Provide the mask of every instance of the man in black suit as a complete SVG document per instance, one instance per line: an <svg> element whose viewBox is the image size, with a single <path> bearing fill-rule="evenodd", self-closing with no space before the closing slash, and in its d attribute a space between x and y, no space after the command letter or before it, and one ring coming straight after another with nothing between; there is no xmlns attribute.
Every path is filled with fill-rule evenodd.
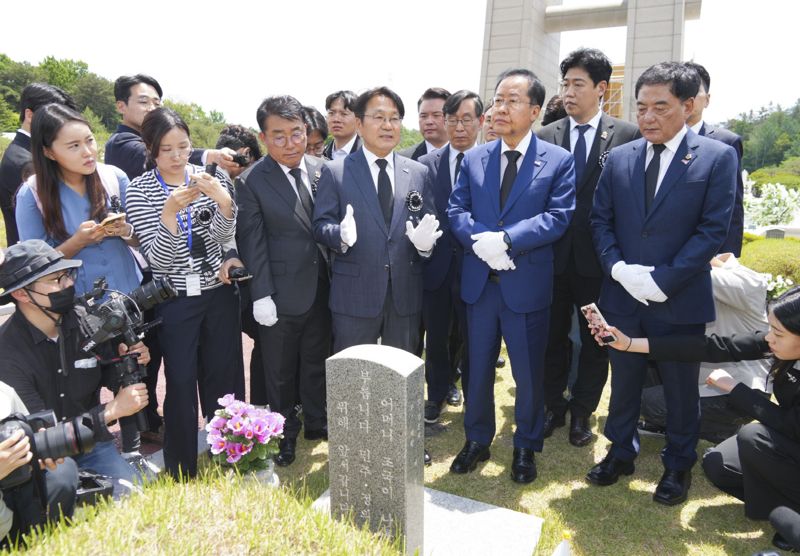
<svg viewBox="0 0 800 556"><path fill-rule="evenodd" d="M449 198L459 172L465 153L476 145L483 121L483 103L476 93L462 89L450 96L444 104L443 109L449 144L421 157L418 161L429 168L437 215L443 234L437 243L432 255L424 264L423 320L426 332L426 356L425 371L428 394L424 417L426 423L437 422L444 404L450 397L457 375L457 367L460 361L463 390L467 389L469 364L466 343L466 308L461 296L460 280L463 249L450 231L446 212Z"/></svg>
<svg viewBox="0 0 800 556"><path fill-rule="evenodd" d="M301 425L294 409L298 388L303 409L306 440L327 439L327 423L325 403L325 360L329 353L331 341L331 316L327 307L329 291L327 248L316 243L311 229L316 182L320 175L322 160L305 155L307 138L302 104L290 95L266 98L257 111L261 139L270 153L242 174L237 195L239 210L237 227L238 245L243 262L253 275L250 285L253 301L253 316L259 324L267 397L272 408L286 417L284 435L276 461L277 465L286 466L294 462L296 442Z"/></svg>
<svg viewBox="0 0 800 556"><path fill-rule="evenodd" d="M353 92L348 90L342 90L330 94L326 99L325 103L328 128L333 138L325 147L323 151L323 158L330 160L338 160L344 158L349 154L355 153L361 146L361 140L357 133L356 119L353 108L357 98Z"/></svg>
<svg viewBox="0 0 800 556"><path fill-rule="evenodd" d="M448 135L445 128L443 107L450 94L445 88L434 87L426 90L419 99L417 105L418 109L419 129L423 136L424 140L418 144L399 151L399 154L416 161L422 156L446 145L448 141Z"/></svg>
<svg viewBox="0 0 800 556"><path fill-rule="evenodd" d="M131 180L143 174L146 169L147 152L140 134L142 122L147 113L160 106L163 93L160 84L151 76L144 74L139 74L132 76L121 76L115 81L114 90L117 111L121 114L122 120L105 145L104 162L122 169ZM231 156L237 153L229 149L194 149L189 160L192 164L203 165L215 163L229 172L239 168Z"/></svg>
<svg viewBox="0 0 800 556"><path fill-rule="evenodd" d="M640 135L636 126L609 116L599 109L613 69L606 56L598 50L582 48L571 53L561 63L561 95L567 116L542 128L537 135L543 140L561 146L574 153L576 172L576 208L568 230L554 246L554 283L544 380L546 412L544 436L549 437L555 428L564 425L567 409L571 415L569 442L575 446L586 446L592 438L589 420L598 405L608 374L608 352L596 344L584 322L580 322L581 345L577 379L571 390L570 402L564 398L570 367L570 342L568 337L574 309L598 300L603 276L593 245L589 222L593 196L601 171L604 158L612 147L629 142Z"/></svg>
<svg viewBox="0 0 800 556"><path fill-rule="evenodd" d="M726 239L720 249L719 253L733 253L737 258L741 254L744 226L742 162L743 154L743 144L740 136L726 129L708 124L703 119L703 112L710 102L710 75L703 66L694 62L685 62L686 66L696 71L700 78L701 85L695 100L694 109L687 121L687 125L696 133L722 142L734 148L737 154L738 160L737 188L730 226Z"/></svg>
<svg viewBox="0 0 800 556"><path fill-rule="evenodd" d="M22 182L22 171L25 166L32 161L30 132L33 113L40 107L50 103L60 103L74 109L78 109L71 97L60 88L45 83L33 83L26 86L21 93L20 102L20 127L17 131L15 137L5 150L0 166L0 208L5 223L7 247L20 241L16 224L15 211L13 207L15 195Z"/></svg>

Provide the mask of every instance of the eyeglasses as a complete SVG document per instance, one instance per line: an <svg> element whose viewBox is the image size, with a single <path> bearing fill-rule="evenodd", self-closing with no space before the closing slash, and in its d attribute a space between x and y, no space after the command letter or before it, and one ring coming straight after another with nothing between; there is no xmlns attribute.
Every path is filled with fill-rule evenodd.
<svg viewBox="0 0 800 556"><path fill-rule="evenodd" d="M161 107L161 100L153 98L140 98L135 102L140 106L147 108L151 107L156 108Z"/></svg>
<svg viewBox="0 0 800 556"><path fill-rule="evenodd" d="M287 140L290 139L292 143L297 144L301 144L306 138L306 134L301 131L297 131L288 136L284 135L276 136L271 136L270 139L271 143L277 147L281 148L287 146Z"/></svg>
<svg viewBox="0 0 800 556"><path fill-rule="evenodd" d="M365 118L370 118L375 124L380 125L387 123L394 127L401 125L402 119L399 115L387 116L382 113L375 113L373 114L365 114Z"/></svg>
<svg viewBox="0 0 800 556"><path fill-rule="evenodd" d="M477 121L473 118L468 116L461 119L453 118L446 118L446 126L453 128L457 127L460 122L465 128L473 125Z"/></svg>
<svg viewBox="0 0 800 556"><path fill-rule="evenodd" d="M349 117L353 115L353 112L349 110L327 110L327 117L330 118L336 117L343 118Z"/></svg>
<svg viewBox="0 0 800 556"><path fill-rule="evenodd" d="M73 284L77 276L77 268L70 268L59 273L52 277L39 279L34 282L34 284L44 284L52 288L57 286L62 288L67 287ZM35 293L44 294L35 290L31 289Z"/></svg>
<svg viewBox="0 0 800 556"><path fill-rule="evenodd" d="M180 147L173 149L166 150L161 148L158 155L169 158L188 158L193 150L191 145Z"/></svg>
<svg viewBox="0 0 800 556"><path fill-rule="evenodd" d="M493 108L500 108L506 106L509 110L513 110L520 106L527 105L533 105L533 103L526 101L521 100L517 98L506 99L502 98L494 97L491 104Z"/></svg>

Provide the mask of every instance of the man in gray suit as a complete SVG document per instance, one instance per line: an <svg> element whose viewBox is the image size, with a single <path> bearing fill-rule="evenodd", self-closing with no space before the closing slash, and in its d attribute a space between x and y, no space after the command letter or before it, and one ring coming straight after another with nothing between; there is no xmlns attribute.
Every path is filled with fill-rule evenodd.
<svg viewBox="0 0 800 556"><path fill-rule="evenodd" d="M426 90L417 102L419 125L419 130L424 139L420 143L399 151L399 154L416 161L422 156L435 150L444 147L448 142L448 136L445 126L443 106L451 94L446 89L435 87Z"/></svg>
<svg viewBox="0 0 800 556"><path fill-rule="evenodd" d="M395 92L384 86L366 91L357 99L354 109L363 148L343 159L328 163L322 168L313 220L315 238L335 252L329 304L333 319L334 351L339 351L353 345L378 342L413 352L418 340L422 303L422 258L430 255L436 240L440 235L426 166L392 153L399 141L404 108L402 101Z"/></svg>
<svg viewBox="0 0 800 556"><path fill-rule="evenodd" d="M240 176L237 197L239 208L237 231L241 258L253 276L250 286L253 301L253 315L259 325L267 399L272 408L287 418L276 464L283 466L293 463L300 422L294 409L298 391L303 410L306 440L327 439L327 422L325 404L325 360L329 354L331 338L331 317L327 307L329 290L327 249L314 240L312 225L314 195L323 160L304 155L307 141L302 104L290 95L266 98L257 111L261 139L270 153Z"/></svg>
<svg viewBox="0 0 800 556"><path fill-rule="evenodd" d="M563 394L568 383L570 346L569 335L574 310L599 299L603 275L592 241L589 220L594 192L601 173L603 161L613 147L629 142L640 135L635 125L609 116L599 108L611 76L612 66L606 56L599 50L582 48L570 53L561 63L561 95L567 116L542 128L537 134L541 139L571 151L575 159L576 179L576 202L575 211L566 233L554 245L554 264L553 301L551 306L549 336L545 360L544 395L546 407L544 437L549 437L555 428L564 424L568 408L571 416L569 442L576 447L586 446L592 438L589 420L598 405L608 374L608 353L593 340L581 316L579 325L581 344L576 382L571 388L571 398L568 403Z"/></svg>

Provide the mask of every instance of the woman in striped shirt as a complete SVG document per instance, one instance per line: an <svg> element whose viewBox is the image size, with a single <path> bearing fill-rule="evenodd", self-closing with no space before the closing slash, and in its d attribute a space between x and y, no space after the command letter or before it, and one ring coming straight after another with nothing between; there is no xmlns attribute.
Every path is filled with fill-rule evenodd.
<svg viewBox="0 0 800 556"><path fill-rule="evenodd" d="M213 176L188 163L191 147L189 128L176 112L167 108L159 108L147 114L142 125L142 135L151 162L155 167L134 180L127 190L126 205L127 211L155 277L168 277L179 292L179 297L157 306L157 313L163 320L158 332L164 358L167 389L164 407L165 436L164 453L166 470L174 476L194 476L196 472L197 446L197 391L199 386L203 415L209 420L218 406L217 399L232 392L241 400L244 394L241 336L238 300L233 286L222 284L217 275L223 260L223 245L234 237L237 208L231 197L232 185L221 171Z"/></svg>

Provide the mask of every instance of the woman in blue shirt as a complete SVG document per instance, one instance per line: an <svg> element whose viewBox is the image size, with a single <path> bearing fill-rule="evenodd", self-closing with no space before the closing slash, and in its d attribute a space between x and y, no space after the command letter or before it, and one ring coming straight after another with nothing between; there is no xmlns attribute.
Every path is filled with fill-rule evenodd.
<svg viewBox="0 0 800 556"><path fill-rule="evenodd" d="M93 281L104 275L110 288L127 293L139 286L142 275L127 245L136 245L131 226L122 217L104 226L100 224L108 215L113 203L120 203L118 210L125 210L122 205L129 180L122 171L112 166L102 166L97 161L97 145L87 121L77 112L62 105L50 104L37 110L32 125L32 150L35 178L27 181L18 191L16 205L16 216L21 240L41 239L63 252L66 257L83 261L75 282L76 293L80 295L92 289Z"/></svg>

